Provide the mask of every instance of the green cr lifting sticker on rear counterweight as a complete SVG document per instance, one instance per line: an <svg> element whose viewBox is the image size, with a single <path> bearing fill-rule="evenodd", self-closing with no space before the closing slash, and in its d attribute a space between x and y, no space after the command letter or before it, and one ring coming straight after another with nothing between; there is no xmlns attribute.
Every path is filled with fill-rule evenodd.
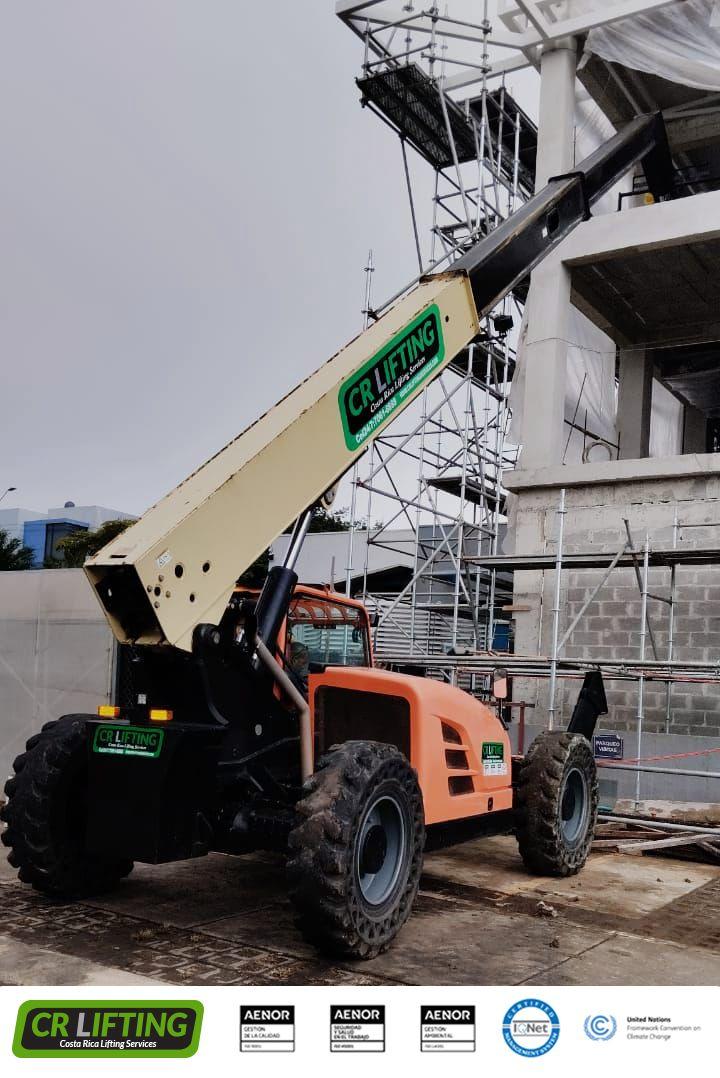
<svg viewBox="0 0 720 1078"><path fill-rule="evenodd" d="M414 392L443 362L445 351L439 308L433 304L418 316L354 374L342 384L339 395L339 403L346 445L351 450L359 448L408 396Z"/></svg>
<svg viewBox="0 0 720 1078"><path fill-rule="evenodd" d="M103 755L140 756L154 759L160 755L164 738L164 731L155 729L129 726L114 726L102 724L96 728L93 743L93 752Z"/></svg>

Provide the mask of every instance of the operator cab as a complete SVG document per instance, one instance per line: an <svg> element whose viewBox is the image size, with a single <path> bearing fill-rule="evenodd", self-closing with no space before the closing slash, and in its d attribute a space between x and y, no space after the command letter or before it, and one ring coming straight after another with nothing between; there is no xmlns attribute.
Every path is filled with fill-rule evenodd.
<svg viewBox="0 0 720 1078"><path fill-rule="evenodd" d="M289 661L306 655L307 665L306 673L319 673L329 666L373 666L368 614L362 604L327 590L310 589L298 585L288 612L285 653Z"/></svg>
<svg viewBox="0 0 720 1078"><path fill-rule="evenodd" d="M279 633L276 656L306 695L308 674L322 673L327 667L373 667L373 656L368 612L362 603L335 592L329 588L298 584L295 589L286 620ZM258 591L239 587L235 593L252 600L257 599Z"/></svg>

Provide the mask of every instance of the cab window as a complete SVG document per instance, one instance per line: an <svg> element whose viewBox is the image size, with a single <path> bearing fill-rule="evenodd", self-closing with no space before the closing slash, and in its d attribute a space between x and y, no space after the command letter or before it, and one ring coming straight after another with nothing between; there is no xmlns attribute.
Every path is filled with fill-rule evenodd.
<svg viewBox="0 0 720 1078"><path fill-rule="evenodd" d="M288 616L288 636L286 652L288 663L298 676L305 678L312 666L369 666L366 628L367 622L362 609L308 596L299 596L292 602Z"/></svg>

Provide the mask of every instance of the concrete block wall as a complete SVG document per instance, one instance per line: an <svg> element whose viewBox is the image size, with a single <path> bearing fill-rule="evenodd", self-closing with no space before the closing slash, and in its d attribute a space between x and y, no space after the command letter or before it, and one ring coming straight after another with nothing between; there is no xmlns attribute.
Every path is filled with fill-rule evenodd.
<svg viewBox="0 0 720 1078"><path fill-rule="evenodd" d="M680 523L678 547L716 549L718 564L678 567L676 581L675 658L720 662L720 475L714 472L704 475L677 475L566 486L565 551L617 550L625 538L623 518L628 518L637 549L643 545L647 531L653 549L671 548L675 513ZM641 600L633 569L614 570L584 616L563 651L566 657L633 661L639 657ZM517 653L551 655L554 572L516 572L514 603L529 609L515 615ZM555 553L560 490L550 486L518 490L514 509L516 553ZM720 685L685 684L671 687L670 734L720 738ZM562 573L560 637L603 575L599 570ZM629 731L636 730L637 688L636 682L606 682L611 713L603 728ZM666 733L666 687L660 683L645 682L645 729L649 733ZM648 610L660 659L668 655L668 606L650 599ZM547 708L547 682L516 681L516 694L538 703L538 716ZM559 688L559 721L567 721L580 683L562 681ZM669 595L670 569L651 569L649 591L659 595ZM646 658L654 657L649 638L646 639Z"/></svg>
<svg viewBox="0 0 720 1078"><path fill-rule="evenodd" d="M626 569L615 571L586 612L563 652L569 658L593 657L630 660L639 657L641 640L641 599L634 572ZM673 656L679 660L720 663L720 566L693 566L677 568ZM670 725L673 733L720 737L720 685L688 683L669 686ZM635 729L637 710L637 685L627 682L608 682L608 695L614 730ZM644 691L645 731L659 733L667 731L668 691L664 683L646 681ZM602 577L600 572L569 573L563 612L568 625ZM667 659L669 651L669 607L661 601L648 600L648 613L659 659ZM655 594L670 595L670 573L669 569L654 569L649 572L649 590ZM654 659L650 638L646 636L646 658Z"/></svg>

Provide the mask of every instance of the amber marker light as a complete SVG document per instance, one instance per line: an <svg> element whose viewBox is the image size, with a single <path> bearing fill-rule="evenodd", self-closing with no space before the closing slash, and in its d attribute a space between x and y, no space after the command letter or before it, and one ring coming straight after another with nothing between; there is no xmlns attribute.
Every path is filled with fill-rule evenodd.
<svg viewBox="0 0 720 1078"><path fill-rule="evenodd" d="M160 722L167 722L173 720L173 714L172 710L162 709L153 709L155 708L149 710L149 717L151 721Z"/></svg>
<svg viewBox="0 0 720 1078"><path fill-rule="evenodd" d="M121 710L119 706L106 705L102 705L97 707L97 713L99 718L119 718Z"/></svg>

